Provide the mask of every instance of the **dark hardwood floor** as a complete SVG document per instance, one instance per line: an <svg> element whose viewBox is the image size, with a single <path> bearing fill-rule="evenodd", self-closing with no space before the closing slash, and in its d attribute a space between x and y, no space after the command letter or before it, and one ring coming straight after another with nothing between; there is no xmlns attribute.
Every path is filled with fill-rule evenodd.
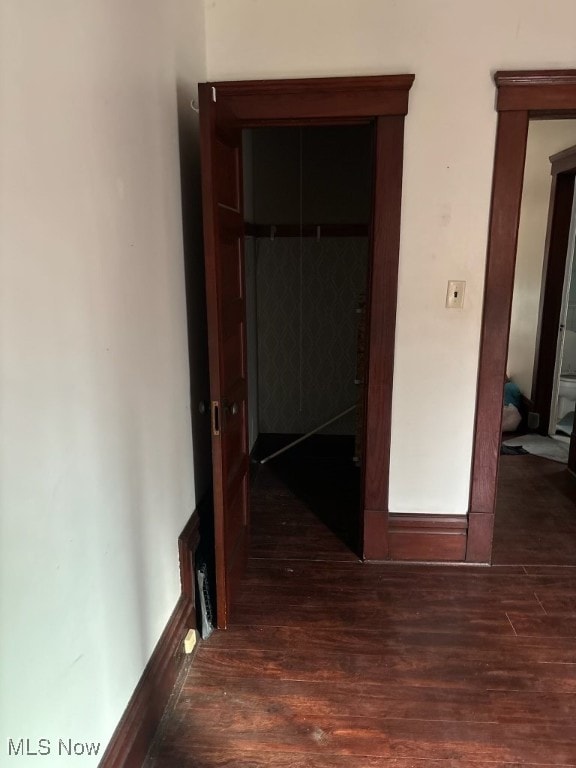
<svg viewBox="0 0 576 768"><path fill-rule="evenodd" d="M492 563L537 565L576 566L576 478L569 473L565 465L553 461L530 455L500 457L493 553Z"/></svg>
<svg viewBox="0 0 576 768"><path fill-rule="evenodd" d="M259 473L254 487L252 554L231 627L202 643L176 690L148 760L147 768L482 768L533 766L576 766L576 569L576 556L562 539L575 541L571 509L576 517L572 487L550 461L541 473L533 457L505 457L496 538L498 564L490 568L404 565L363 565L356 559L343 503L330 525L322 521L327 510L308 494L292 468L269 465ZM538 525L541 544L549 536L546 559L532 543L529 525ZM512 493L520 485L523 500ZM346 495L341 486L335 500Z"/></svg>

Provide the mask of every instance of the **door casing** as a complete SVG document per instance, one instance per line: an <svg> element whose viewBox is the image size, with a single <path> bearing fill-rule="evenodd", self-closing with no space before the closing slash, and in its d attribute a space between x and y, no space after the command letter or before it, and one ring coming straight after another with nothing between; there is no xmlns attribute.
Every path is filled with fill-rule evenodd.
<svg viewBox="0 0 576 768"><path fill-rule="evenodd" d="M404 120L408 110L409 92L415 75L402 75L316 79L213 82L200 84L201 104L210 98L243 128L279 126L341 125L373 122L375 138L374 169L374 188L368 296L368 340L367 381L365 389L365 435L363 477L363 510L360 535L363 559L382 560L388 556L388 501L392 390L400 232L404 131ZM216 542L216 558L223 558Z"/></svg>
<svg viewBox="0 0 576 768"><path fill-rule="evenodd" d="M497 130L487 255L479 366L466 558L468 562L489 563L491 558L501 433L503 389L505 379L518 231L529 120L533 118L546 119L576 117L576 70L532 70L528 71L496 71L498 124Z"/></svg>

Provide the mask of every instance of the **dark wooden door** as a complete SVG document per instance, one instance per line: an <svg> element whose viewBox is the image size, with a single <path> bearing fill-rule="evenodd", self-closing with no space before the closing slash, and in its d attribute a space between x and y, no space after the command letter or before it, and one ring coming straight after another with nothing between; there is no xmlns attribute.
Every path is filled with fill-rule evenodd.
<svg viewBox="0 0 576 768"><path fill-rule="evenodd" d="M240 124L229 110L215 101L215 92L208 84L200 85L201 149L203 205L210 378L216 563L217 623L220 628L227 627L230 604L245 565L248 535L248 468L245 303L243 229L241 131Z"/></svg>

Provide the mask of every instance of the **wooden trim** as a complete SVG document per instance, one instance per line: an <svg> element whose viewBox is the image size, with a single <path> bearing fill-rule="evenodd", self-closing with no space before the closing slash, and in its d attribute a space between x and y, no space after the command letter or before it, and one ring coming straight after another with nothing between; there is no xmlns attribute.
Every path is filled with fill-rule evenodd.
<svg viewBox="0 0 576 768"><path fill-rule="evenodd" d="M347 94L351 91L379 92L395 90L409 91L415 79L414 74L353 76L318 78L270 79L240 81L223 81L210 83L226 96L269 95L273 96L297 94L306 95L312 92L320 92L324 94ZM377 110L366 114L378 114Z"/></svg>
<svg viewBox="0 0 576 768"><path fill-rule="evenodd" d="M470 563L490 563L491 559L494 522L494 514L475 513L471 512L468 516L468 531L466 555L466 561Z"/></svg>
<svg viewBox="0 0 576 768"><path fill-rule="evenodd" d="M100 768L141 768L184 659L181 644L188 628L189 603L182 595L144 671L100 764Z"/></svg>
<svg viewBox="0 0 576 768"><path fill-rule="evenodd" d="M388 518L388 528L387 533L389 545L388 560L434 562L461 562L465 560L468 522L466 515L411 514L389 513ZM370 560L380 560L377 556Z"/></svg>
<svg viewBox="0 0 576 768"><path fill-rule="evenodd" d="M498 88L497 105L498 111L525 111L532 117L543 116L566 116L566 112L572 114L576 108L576 70L543 70L535 71L496 72L495 81Z"/></svg>
<svg viewBox="0 0 576 768"><path fill-rule="evenodd" d="M403 161L404 117L398 116L377 119L376 133L373 234L368 307L368 355L365 411L364 480L364 502L365 516L363 532L363 554L365 558L384 559L389 554L385 523L377 520L378 513L386 518L388 510L392 397L400 233Z"/></svg>
<svg viewBox="0 0 576 768"><path fill-rule="evenodd" d="M414 80L414 74L384 76L247 81L233 82L214 82L207 84L216 90L217 102L223 98L234 113L243 123L244 127L281 121L295 123L300 120L327 120L336 121L348 118L372 118L379 115L406 115L408 110L408 94Z"/></svg>
<svg viewBox="0 0 576 768"><path fill-rule="evenodd" d="M503 394L510 323L510 316L528 126L529 117L567 117L576 111L576 70L555 71L496 72L495 79L498 90L497 107L499 111L487 256L484 304L480 350L469 519L470 524L466 557L468 562L490 562L493 521L496 496Z"/></svg>
<svg viewBox="0 0 576 768"><path fill-rule="evenodd" d="M378 561L385 560L388 556L388 528L389 516L387 512L382 510L373 510L365 509L362 521L363 547L362 556L365 561Z"/></svg>
<svg viewBox="0 0 576 768"><path fill-rule="evenodd" d="M245 223L245 235L258 238L285 237L297 237L316 238L318 234L318 228L320 228L320 238L331 237L369 237L369 225L360 223L342 224L305 224L301 227L297 224L261 224Z"/></svg>
<svg viewBox="0 0 576 768"><path fill-rule="evenodd" d="M494 514L495 492L501 437L503 391L505 379L516 249L520 210L528 120L527 113L506 112L499 115L487 261L483 324L480 351L477 410L470 511L474 513Z"/></svg>
<svg viewBox="0 0 576 768"><path fill-rule="evenodd" d="M268 125L305 125L319 121L333 125L347 124L352 120L361 120L375 124L374 195L371 229L369 302L367 307L368 323L368 382L366 387L365 452L363 491L362 539L365 557L385 557L387 552L386 531L387 525L392 391L400 231L404 129L404 117L408 109L408 98L414 74L385 76L317 79L205 83L200 86L201 100L200 111L210 112L208 100L215 98L217 107L234 116L237 125L246 128ZM205 192L211 193L211 181L205 180ZM217 562L222 561L222 553L217 551Z"/></svg>
<svg viewBox="0 0 576 768"><path fill-rule="evenodd" d="M564 70L514 70L516 71L502 70L496 71L494 75L494 80L499 92L506 88L519 87L530 88L534 94L535 88L541 86L552 87L562 85L576 85L576 70L572 69ZM528 101L526 109L532 109L533 101Z"/></svg>
<svg viewBox="0 0 576 768"><path fill-rule="evenodd" d="M551 173L553 176L565 172L572 172L576 171L576 146L572 146L551 156L550 155L551 169Z"/></svg>
<svg viewBox="0 0 576 768"><path fill-rule="evenodd" d="M101 760L98 768L141 768L183 663L186 658L182 646L184 637L189 628L195 628L195 598L194 553L198 543L199 516L195 511L179 538L180 574L182 592L175 608L159 640Z"/></svg>

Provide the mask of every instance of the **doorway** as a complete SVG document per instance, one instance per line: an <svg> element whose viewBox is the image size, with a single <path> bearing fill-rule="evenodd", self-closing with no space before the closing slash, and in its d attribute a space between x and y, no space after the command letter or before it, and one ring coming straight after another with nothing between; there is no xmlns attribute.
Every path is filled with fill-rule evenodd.
<svg viewBox="0 0 576 768"><path fill-rule="evenodd" d="M265 501L256 505L262 512L252 526L252 552L259 522L273 525L279 513L273 498L291 499L305 521L303 506L335 534L352 553L361 554L360 525L362 453L364 434L366 307L373 191L373 123L354 125L282 127L246 129L243 134L246 294L249 446L252 460L251 500L269 495L269 520L264 521ZM295 551L307 544L304 533L293 536ZM264 557L265 547L257 548Z"/></svg>
<svg viewBox="0 0 576 768"><path fill-rule="evenodd" d="M573 407L574 374L576 370L576 284L574 254L576 223L575 179L576 173L576 146L572 145L550 157L551 169L551 187L547 227L548 233L543 266L541 304L534 366L533 387L534 410L538 417L540 433L544 435L562 434L569 436L573 433ZM576 122L572 120L542 123L551 127L558 125L561 133L567 132L566 138L576 143ZM570 470L575 471L576 467L569 461Z"/></svg>
<svg viewBox="0 0 576 768"><path fill-rule="evenodd" d="M500 452L503 392L505 378L517 242L529 119L576 118L576 70L553 71L496 72L495 80L498 91L497 101L498 120L490 221L480 355L469 520L469 531L466 559L470 562L490 563L491 559L499 457Z"/></svg>
<svg viewBox="0 0 576 768"><path fill-rule="evenodd" d="M573 511L576 489L566 471L576 395L568 399L564 380L576 363L576 333L566 327L570 294L573 237L572 221L574 178L567 165L567 148L576 142L576 120L552 120L537 120L529 122L519 225L504 396L503 439L499 467L492 563L500 565L576 564L576 517Z"/></svg>
<svg viewBox="0 0 576 768"><path fill-rule="evenodd" d="M242 131L247 129L355 125L370 125L373 133L373 180L369 256L369 282L366 300L367 331L366 374L363 406L367 415L362 441L360 536L362 556L367 559L385 559L388 555L388 485L392 388L401 198L404 119L408 109L408 94L414 78L411 74L397 76L200 84L201 148L211 402L217 613L218 627L226 627L231 603L245 567L249 530L248 484L249 470L247 323L245 279Z"/></svg>

